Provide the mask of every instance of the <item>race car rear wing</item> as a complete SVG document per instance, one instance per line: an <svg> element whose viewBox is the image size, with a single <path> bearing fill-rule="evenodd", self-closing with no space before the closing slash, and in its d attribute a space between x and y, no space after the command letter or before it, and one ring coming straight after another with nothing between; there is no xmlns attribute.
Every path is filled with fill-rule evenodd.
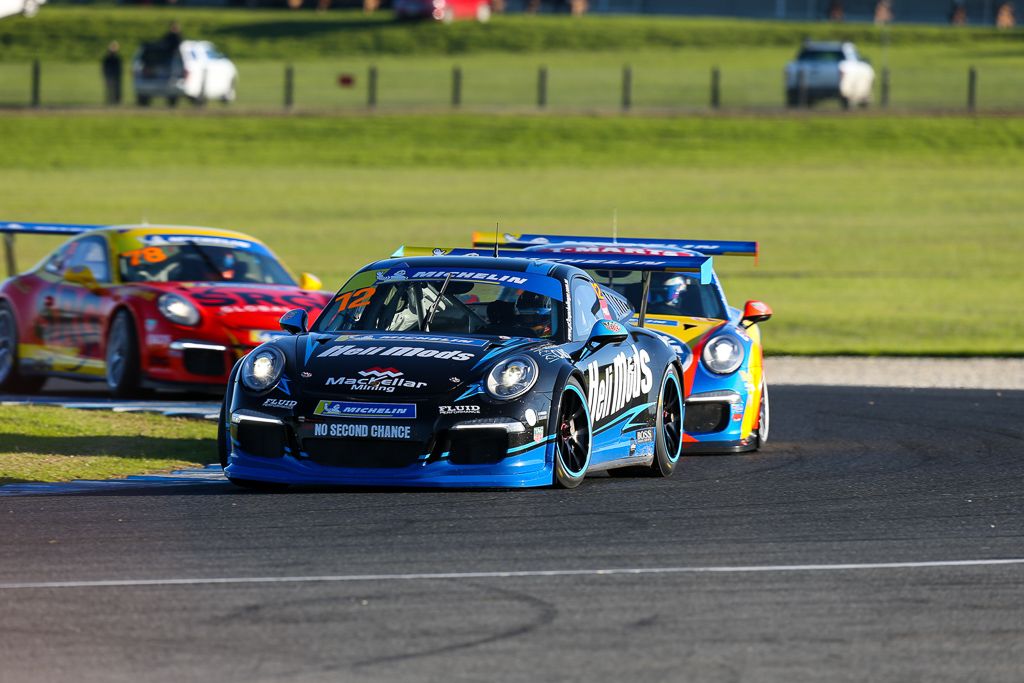
<svg viewBox="0 0 1024 683"><path fill-rule="evenodd" d="M639 255L670 255L674 251L696 251L708 256L741 255L758 257L758 245L757 241L735 241L676 239L659 239L624 237L620 238L543 234L515 234L505 233L498 236L498 248L537 251L554 251L571 250L576 253ZM495 243L494 233L473 232L473 247L493 247Z"/></svg>
<svg viewBox="0 0 1024 683"><path fill-rule="evenodd" d="M642 275L642 288L641 309L638 313L638 326L643 327L652 272L682 272L698 274L701 284L710 284L713 275L712 258L707 256L665 256L552 252L529 252L538 259L571 265L588 270L641 271ZM523 258L528 255L521 250L508 250L494 249L493 240L490 248L484 249L414 247L402 246L392 254L393 258L416 256L465 256Z"/></svg>
<svg viewBox="0 0 1024 683"><path fill-rule="evenodd" d="M20 234L53 235L72 235L103 227L102 225L73 224L43 223L17 222L8 222L0 221L0 232L3 236L5 251L5 259L8 276L13 277L17 272L15 249L15 235Z"/></svg>

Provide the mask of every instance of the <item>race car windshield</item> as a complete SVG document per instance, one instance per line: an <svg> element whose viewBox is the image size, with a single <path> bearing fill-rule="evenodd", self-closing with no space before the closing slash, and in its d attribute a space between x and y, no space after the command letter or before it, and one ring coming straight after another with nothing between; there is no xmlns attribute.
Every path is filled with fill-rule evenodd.
<svg viewBox="0 0 1024 683"><path fill-rule="evenodd" d="M561 301L549 296L558 290L543 293L515 285L461 280L449 273L439 278L378 280L374 272L364 272L356 275L335 297L315 324L314 332L357 331L412 331L443 334L462 334L550 339L558 337L564 310ZM552 279L556 287L560 284Z"/></svg>
<svg viewBox="0 0 1024 683"><path fill-rule="evenodd" d="M717 287L713 283L701 284L698 278L689 274L666 272L653 272L651 276L651 282L646 311L648 315L665 315L722 319L728 318ZM620 271L594 270L589 272L596 282L618 292L628 299L634 310L639 311L642 294L642 273L635 271Z"/></svg>
<svg viewBox="0 0 1024 683"><path fill-rule="evenodd" d="M144 247L126 249L119 254L118 261L122 282L227 282L296 285L295 281L274 257L261 245L241 240L176 235L171 237L147 236Z"/></svg>

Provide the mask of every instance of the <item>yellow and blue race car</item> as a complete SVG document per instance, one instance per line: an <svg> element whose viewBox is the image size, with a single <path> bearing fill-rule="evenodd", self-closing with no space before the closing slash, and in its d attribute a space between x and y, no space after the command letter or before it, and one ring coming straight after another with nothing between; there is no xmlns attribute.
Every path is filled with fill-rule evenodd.
<svg viewBox="0 0 1024 683"><path fill-rule="evenodd" d="M648 329L657 331L682 355L684 343L698 361L690 364L684 373L686 403L683 452L691 453L733 453L757 450L767 442L770 419L769 396L763 368L763 347L758 324L772 317L771 307L758 300L747 301L742 309L730 307L716 273L703 279L694 273L649 270L649 261L667 257L742 255L757 257L757 242L668 239L611 238L537 234L505 234L497 237L498 248L537 254L545 259L568 263L588 271L601 286L619 293L633 306L633 317ZM588 268L587 259L611 256L621 257L615 270ZM474 248L495 248L494 235L478 232L473 235Z"/></svg>

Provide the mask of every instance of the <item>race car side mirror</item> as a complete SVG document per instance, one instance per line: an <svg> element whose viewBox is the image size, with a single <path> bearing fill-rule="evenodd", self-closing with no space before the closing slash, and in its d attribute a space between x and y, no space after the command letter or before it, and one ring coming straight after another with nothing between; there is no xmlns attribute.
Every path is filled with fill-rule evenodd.
<svg viewBox="0 0 1024 683"><path fill-rule="evenodd" d="M624 342L628 337L628 333L625 327L618 322L606 320L599 320L594 324L589 337L584 346L573 354L573 360L577 362L590 355L606 345Z"/></svg>
<svg viewBox="0 0 1024 683"><path fill-rule="evenodd" d="M87 266L83 266L80 268L64 270L63 277L65 281L73 284L77 284L88 288L93 289L98 287L98 283L91 269Z"/></svg>
<svg viewBox="0 0 1024 683"><path fill-rule="evenodd" d="M748 300L744 306L742 322L747 327L754 324L766 321L772 317L773 313L771 308L763 302L756 300Z"/></svg>
<svg viewBox="0 0 1024 683"><path fill-rule="evenodd" d="M320 290L322 287L322 282L319 278L312 274L307 272L300 273L299 284L300 289L309 291Z"/></svg>
<svg viewBox="0 0 1024 683"><path fill-rule="evenodd" d="M284 331L294 335L306 333L308 330L308 313L303 309L293 309L284 314L279 320L280 328Z"/></svg>

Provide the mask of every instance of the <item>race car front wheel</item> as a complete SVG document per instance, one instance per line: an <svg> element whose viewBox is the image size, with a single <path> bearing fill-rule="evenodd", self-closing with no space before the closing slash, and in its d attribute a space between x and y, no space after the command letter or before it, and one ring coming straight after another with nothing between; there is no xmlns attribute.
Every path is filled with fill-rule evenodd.
<svg viewBox="0 0 1024 683"><path fill-rule="evenodd" d="M141 377L139 348L134 324L130 314L123 310L116 313L109 329L105 356L106 364L106 379L108 387L115 397L128 397L138 395Z"/></svg>
<svg viewBox="0 0 1024 683"><path fill-rule="evenodd" d="M563 389L557 412L557 418L554 424L555 432L555 446L554 485L565 488L575 488L584 480L591 459L592 439L592 422L584 390L577 380L570 378Z"/></svg>
<svg viewBox="0 0 1024 683"><path fill-rule="evenodd" d="M0 304L0 390L18 393L34 393L39 390L46 381L46 377L36 376L26 376L20 373L18 354L18 336L17 324L13 309L5 302Z"/></svg>
<svg viewBox="0 0 1024 683"><path fill-rule="evenodd" d="M756 431L756 449L763 447L767 442L769 434L770 420L770 405L768 391L766 382L762 380L761 402L759 415L758 428Z"/></svg>

